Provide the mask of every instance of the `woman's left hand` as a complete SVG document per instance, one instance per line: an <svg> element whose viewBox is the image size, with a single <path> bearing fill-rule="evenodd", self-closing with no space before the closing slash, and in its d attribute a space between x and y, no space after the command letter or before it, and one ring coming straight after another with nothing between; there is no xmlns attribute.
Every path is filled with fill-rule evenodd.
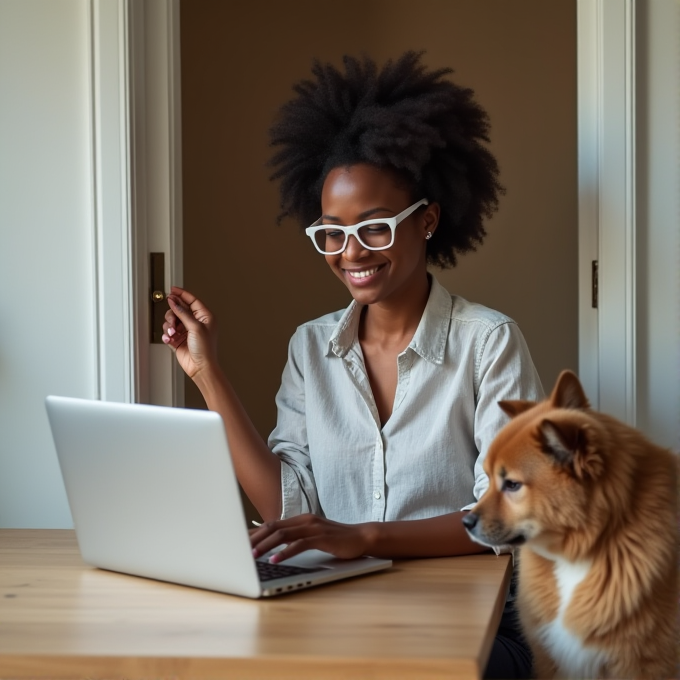
<svg viewBox="0 0 680 680"><path fill-rule="evenodd" d="M367 554L370 545L371 523L350 525L338 523L312 514L304 514L286 519L267 522L250 532L251 543L253 554L256 558L285 543L286 547L272 556L270 562L277 563L309 549L316 549L328 552L341 559L352 559Z"/></svg>

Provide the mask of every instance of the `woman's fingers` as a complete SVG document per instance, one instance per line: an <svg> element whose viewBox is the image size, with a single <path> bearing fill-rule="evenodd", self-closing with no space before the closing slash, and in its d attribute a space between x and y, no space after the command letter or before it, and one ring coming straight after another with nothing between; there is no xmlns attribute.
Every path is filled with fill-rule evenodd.
<svg viewBox="0 0 680 680"><path fill-rule="evenodd" d="M168 309L165 314L165 320L163 324L163 335L169 338L176 335L180 330L184 330L184 326L171 309Z"/></svg>
<svg viewBox="0 0 680 680"><path fill-rule="evenodd" d="M205 305L193 294L183 289L173 286L171 292L168 296L168 302L172 303L171 308L183 321L187 318L194 319L200 323L210 325L213 320L212 315Z"/></svg>
<svg viewBox="0 0 680 680"><path fill-rule="evenodd" d="M281 545L286 546L270 558L271 562L278 563L311 548L327 551L339 557L347 559L362 556L366 548L359 525L345 525L310 514L306 514L284 520L278 520L266 523L250 534L254 557L258 557Z"/></svg>
<svg viewBox="0 0 680 680"><path fill-rule="evenodd" d="M321 536L310 536L310 537L299 539L287 544L283 549L273 554L269 559L269 563L276 564L282 562L312 548L329 552Z"/></svg>
<svg viewBox="0 0 680 680"><path fill-rule="evenodd" d="M167 297L169 308L166 312L163 327L162 341L176 352L176 357L181 367L189 377L193 378L203 371L217 365L217 330L214 318L209 310L195 295L177 286L173 286Z"/></svg>
<svg viewBox="0 0 680 680"><path fill-rule="evenodd" d="M173 349L175 350L186 342L188 334L182 326L182 330L178 330L174 328L170 328L162 334L162 341Z"/></svg>
<svg viewBox="0 0 680 680"><path fill-rule="evenodd" d="M186 339L186 328L174 312L170 309L168 309L165 314L165 320L163 324L163 328L162 341L174 349L181 345Z"/></svg>
<svg viewBox="0 0 680 680"><path fill-rule="evenodd" d="M192 312L191 307L184 304L182 299L171 294L167 298L171 310L178 319L188 328L195 327L199 322Z"/></svg>
<svg viewBox="0 0 680 680"><path fill-rule="evenodd" d="M280 545L284 542L282 533L280 529L275 529L276 522L266 522L259 527L250 530L251 546L253 550L253 554L256 558Z"/></svg>

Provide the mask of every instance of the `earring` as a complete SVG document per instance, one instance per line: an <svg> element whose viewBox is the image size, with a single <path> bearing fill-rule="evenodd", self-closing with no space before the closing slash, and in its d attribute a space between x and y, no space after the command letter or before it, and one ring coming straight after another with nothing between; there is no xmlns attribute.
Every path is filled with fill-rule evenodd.
<svg viewBox="0 0 680 680"><path fill-rule="evenodd" d="M426 236L425 235L426 240L429 240L432 236L432 232L427 231Z"/></svg>

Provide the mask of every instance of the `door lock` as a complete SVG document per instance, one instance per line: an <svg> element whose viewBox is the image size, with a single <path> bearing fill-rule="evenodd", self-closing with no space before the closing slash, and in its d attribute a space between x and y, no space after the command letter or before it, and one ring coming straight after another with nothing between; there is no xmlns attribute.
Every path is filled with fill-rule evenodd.
<svg viewBox="0 0 680 680"><path fill-rule="evenodd" d="M169 307L166 300L165 288L164 253L150 253L150 264L149 268L150 278L150 284L149 288L151 301L149 313L150 343L162 344L163 324L165 320L165 314Z"/></svg>

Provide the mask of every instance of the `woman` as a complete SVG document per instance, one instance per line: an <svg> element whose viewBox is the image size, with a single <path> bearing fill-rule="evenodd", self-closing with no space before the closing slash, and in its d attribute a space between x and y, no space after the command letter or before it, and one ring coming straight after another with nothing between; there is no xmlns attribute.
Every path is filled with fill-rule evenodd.
<svg viewBox="0 0 680 680"><path fill-rule="evenodd" d="M259 437L217 361L215 320L202 303L186 290L172 288L163 339L201 391L209 408L223 416L239 481L266 523L251 535L255 557L285 543L286 547L270 559L279 562L311 547L327 551L345 559L359 556L418 557L470 554L484 549L468 539L460 518L489 485L481 465L488 445L504 421L498 399L542 399L542 388L520 331L508 317L445 292L426 266L454 267L457 255L475 248L485 237L483 220L496 210L500 188L496 160L482 144L488 141L488 119L471 92L445 79L451 70L426 71L419 54L407 53L381 70L369 59L344 58L345 72L317 63L311 80L296 85L296 97L283 107L272 131L274 178L281 180L283 215L300 219L314 245L354 298L348 309L302 325L292 338L277 402L279 420L267 444ZM496 640L488 676L523 677L528 671L526 651L513 628Z"/></svg>

